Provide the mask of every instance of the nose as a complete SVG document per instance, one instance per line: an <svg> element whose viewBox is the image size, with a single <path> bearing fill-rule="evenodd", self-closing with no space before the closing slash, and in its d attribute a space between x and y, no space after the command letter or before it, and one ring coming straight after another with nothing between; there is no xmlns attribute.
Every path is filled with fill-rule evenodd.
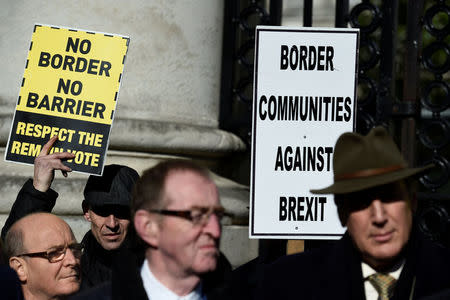
<svg viewBox="0 0 450 300"><path fill-rule="evenodd" d="M112 214L107 217L106 216L105 224L108 228L109 229L114 232L118 231L119 227L119 223L116 218L113 214Z"/></svg>
<svg viewBox="0 0 450 300"><path fill-rule="evenodd" d="M381 200L377 199L376 199L372 201L370 209L371 209L371 213L372 219L374 224L378 226L383 226L387 221L387 216L384 204Z"/></svg>
<svg viewBox="0 0 450 300"><path fill-rule="evenodd" d="M64 258L64 265L70 266L69 265L73 266L75 265L79 265L79 259L75 257L75 256L70 248L67 248L66 251Z"/></svg>
<svg viewBox="0 0 450 300"><path fill-rule="evenodd" d="M209 234L210 235L215 239L219 239L221 235L221 226L219 220L219 218L215 215L217 214L212 213L209 218L207 223L206 224L203 229L204 232Z"/></svg>

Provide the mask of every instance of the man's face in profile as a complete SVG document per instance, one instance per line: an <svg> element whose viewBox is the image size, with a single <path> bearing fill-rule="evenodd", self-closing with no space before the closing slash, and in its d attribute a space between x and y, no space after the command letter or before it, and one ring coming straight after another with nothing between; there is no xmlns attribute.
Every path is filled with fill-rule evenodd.
<svg viewBox="0 0 450 300"><path fill-rule="evenodd" d="M353 193L342 195L339 203L341 219L346 219L346 223L347 229L354 243L361 253L364 261L376 269L388 267L397 259L409 239L412 223L412 212L411 201L404 181L397 181L397 182Z"/></svg>
<svg viewBox="0 0 450 300"><path fill-rule="evenodd" d="M80 263L81 251L72 248L76 241L74 236L69 226L63 221L56 216L48 215L37 215L23 221L23 229L24 253L49 253L49 258L41 256L23 255L10 259L10 263L14 269L14 260L21 260L26 267L16 270L22 282L25 297L40 299L52 299L71 295L79 290L81 280L80 275ZM62 255L51 255L58 252Z"/></svg>
<svg viewBox="0 0 450 300"><path fill-rule="evenodd" d="M204 224L196 224L191 221L182 218L170 216L163 216L158 226L158 236L157 247L165 264L171 268L174 268L173 273L187 275L193 274L197 275L215 270L219 253L219 242L221 234L221 226L217 215L211 214ZM215 184L210 180L190 171L173 171L168 177L165 186L166 207L163 209L174 210L189 210L195 207L220 207L219 195Z"/></svg>
<svg viewBox="0 0 450 300"><path fill-rule="evenodd" d="M129 207L120 205L105 205L101 206L97 206L91 207L84 213L85 219L91 222L91 229L92 233L100 245L106 250L113 250L119 248L126 236L130 219Z"/></svg>

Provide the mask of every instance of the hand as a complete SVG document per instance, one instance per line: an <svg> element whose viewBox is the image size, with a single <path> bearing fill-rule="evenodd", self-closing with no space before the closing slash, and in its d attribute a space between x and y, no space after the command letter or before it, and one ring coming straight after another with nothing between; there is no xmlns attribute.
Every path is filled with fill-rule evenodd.
<svg viewBox="0 0 450 300"><path fill-rule="evenodd" d="M72 153L66 152L57 152L49 155L50 150L57 139L57 136L54 136L44 145L39 155L35 158L34 165L34 170L33 185L35 189L45 193L49 189L54 178L54 174L55 170L61 170L64 177L67 177L67 172L72 172L71 168L67 167L62 162L62 160L72 159L76 156Z"/></svg>

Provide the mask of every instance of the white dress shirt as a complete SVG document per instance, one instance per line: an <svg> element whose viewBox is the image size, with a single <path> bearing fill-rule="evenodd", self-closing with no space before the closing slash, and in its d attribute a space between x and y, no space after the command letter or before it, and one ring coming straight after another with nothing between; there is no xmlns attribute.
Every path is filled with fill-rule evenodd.
<svg viewBox="0 0 450 300"><path fill-rule="evenodd" d="M366 298L366 300L377 300L379 296L378 293L374 287L370 282L368 279L369 276L373 274L377 273L374 269L367 264L363 262L362 263L362 271L364 282L364 286ZM398 279L403 268L404 262L405 261L401 261L401 262L395 265L387 274L398 280Z"/></svg>
<svg viewBox="0 0 450 300"><path fill-rule="evenodd" d="M201 283L191 292L184 296L179 296L173 292L161 283L152 273L149 267L147 259L145 259L140 272L144 287L147 295L150 300L207 300L206 296L202 295L202 287Z"/></svg>

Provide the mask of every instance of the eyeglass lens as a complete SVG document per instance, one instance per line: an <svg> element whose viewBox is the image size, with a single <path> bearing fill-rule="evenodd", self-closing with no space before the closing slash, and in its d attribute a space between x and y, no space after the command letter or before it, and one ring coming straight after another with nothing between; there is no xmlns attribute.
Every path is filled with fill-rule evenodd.
<svg viewBox="0 0 450 300"><path fill-rule="evenodd" d="M209 221L210 215L215 214L219 221L220 222L224 216L224 212L223 208L211 207L206 207L202 208L193 208L191 211L191 218L194 224L205 224Z"/></svg>
<svg viewBox="0 0 450 300"><path fill-rule="evenodd" d="M81 258L83 246L80 244L72 244L65 247L60 248L48 252L48 258L50 262L56 262L61 260L65 257L67 249L69 248L72 252L72 254L77 258Z"/></svg>

